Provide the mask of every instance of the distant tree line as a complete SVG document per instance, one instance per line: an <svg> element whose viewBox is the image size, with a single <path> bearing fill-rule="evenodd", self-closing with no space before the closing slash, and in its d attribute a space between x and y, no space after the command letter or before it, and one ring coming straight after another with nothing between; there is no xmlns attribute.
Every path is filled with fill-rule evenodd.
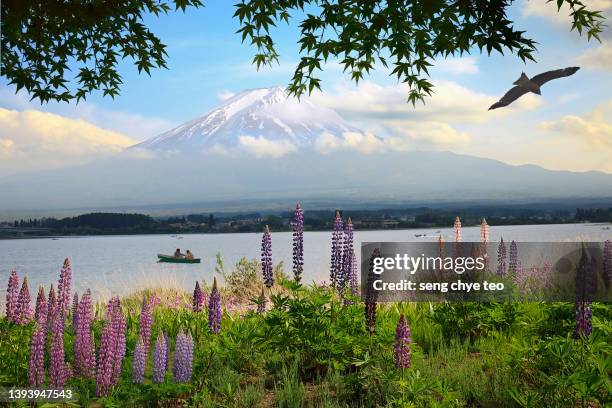
<svg viewBox="0 0 612 408"><path fill-rule="evenodd" d="M612 222L612 208L606 208L608 209L600 208L592 208L588 209L582 208L577 208L575 215L575 220L578 221L603 222Z"/></svg>
<svg viewBox="0 0 612 408"><path fill-rule="evenodd" d="M92 213L58 219L54 218L26 219L16 220L9 225L15 228L15 232L8 228L0 229L1 235L81 235L170 233L174 234L193 233L261 232L266 224L274 231L287 231L291 230L292 212L287 211L273 214L262 214L257 212L229 214L194 214L155 218L148 215L135 213ZM578 208L575 212L566 210L527 209L495 207L479 207L456 209L432 209L425 206L405 209L347 210L342 212L345 218L351 217L356 229L390 229L435 227L439 228L451 226L456 216L460 216L464 225L478 225L484 216L490 225L514 225L589 222L612 222L612 208L605 209L599 208L590 209ZM311 210L305 212L304 227L308 231L331 230L336 210Z"/></svg>

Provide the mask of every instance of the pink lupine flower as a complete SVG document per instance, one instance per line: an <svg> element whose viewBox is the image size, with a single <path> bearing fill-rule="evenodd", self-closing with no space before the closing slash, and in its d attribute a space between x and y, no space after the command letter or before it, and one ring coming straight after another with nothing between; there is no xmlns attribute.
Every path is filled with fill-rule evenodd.
<svg viewBox="0 0 612 408"><path fill-rule="evenodd" d="M29 291L28 278L25 276L23 282L21 289L19 293L18 301L16 311L15 321L19 324L25 324L29 323L32 318L31 299Z"/></svg>
<svg viewBox="0 0 612 408"><path fill-rule="evenodd" d="M17 308L19 292L19 278L16 270L12 270L9 277L6 294L6 309L5 311L8 322L15 322L17 319L16 311L17 313Z"/></svg>
<svg viewBox="0 0 612 408"><path fill-rule="evenodd" d="M41 285L38 292L35 309L35 321L41 324L46 329L47 314L48 310L47 301L45 294L44 287Z"/></svg>
<svg viewBox="0 0 612 408"><path fill-rule="evenodd" d="M45 341L45 332L44 323L37 321L32 335L30 350L28 377L29 385L34 388L42 387L44 380Z"/></svg>

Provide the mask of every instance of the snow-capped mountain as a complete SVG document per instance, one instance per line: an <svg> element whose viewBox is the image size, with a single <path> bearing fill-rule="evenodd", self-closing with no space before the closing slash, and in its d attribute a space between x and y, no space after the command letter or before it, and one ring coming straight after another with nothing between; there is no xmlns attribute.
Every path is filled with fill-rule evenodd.
<svg viewBox="0 0 612 408"><path fill-rule="evenodd" d="M338 137L347 132L362 132L345 121L333 110L316 105L307 98L298 99L288 96L284 89L279 87L246 90L238 93L204 115L157 136L149 139L134 147L155 150L175 150L192 149L208 150L216 147L229 148L239 146L243 137L248 136L278 142L290 143L296 147L311 146L322 133L329 133Z"/></svg>

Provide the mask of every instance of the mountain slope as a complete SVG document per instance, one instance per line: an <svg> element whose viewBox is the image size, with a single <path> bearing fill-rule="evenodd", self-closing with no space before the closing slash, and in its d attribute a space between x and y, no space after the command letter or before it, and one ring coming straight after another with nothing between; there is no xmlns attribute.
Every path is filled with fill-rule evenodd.
<svg viewBox="0 0 612 408"><path fill-rule="evenodd" d="M561 200L612 196L612 175L596 172L579 173L547 170L536 166L512 166L493 160L444 152L392 152L377 154L367 154L355 152L338 152L322 155L306 148L303 152L274 159L208 154L165 156L155 159L134 160L126 157L96 162L91 164L0 180L0 189L3 193L0 210L66 209L71 208L86 209L194 203L209 203L222 200L234 203L257 202L269 203L325 201L339 207L349 202L364 204L422 203L467 202L518 204L544 199Z"/></svg>
<svg viewBox="0 0 612 408"><path fill-rule="evenodd" d="M315 105L305 97L300 101L287 95L285 91L279 87L248 90L238 93L204 115L141 143L133 147L155 150L207 150L215 148L232 148L241 145L241 137L248 136L275 141L286 141L297 147L311 146L318 136L325 131L339 137L346 132L362 132L345 122L335 111Z"/></svg>

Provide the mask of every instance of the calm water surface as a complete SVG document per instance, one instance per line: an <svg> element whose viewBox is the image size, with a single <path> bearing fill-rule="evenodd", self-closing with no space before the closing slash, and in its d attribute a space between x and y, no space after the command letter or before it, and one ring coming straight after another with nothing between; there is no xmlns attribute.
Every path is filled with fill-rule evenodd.
<svg viewBox="0 0 612 408"><path fill-rule="evenodd" d="M21 277L26 273L31 281L30 290L34 299L38 285L43 284L47 286L58 279L59 270L65 257L71 257L73 266L73 287L79 292L91 287L95 298L106 298L113 294L124 295L138 288L160 286L172 286L191 290L196 279L210 282L213 276L216 252L221 252L227 270L231 270L232 265L241 258L259 258L261 234L252 233L237 234L202 234L184 235L181 239L168 235L114 236L0 240L0 285L3 292L10 270L16 267ZM557 225L500 226L490 228L490 241L498 241L503 235L504 241L545 242L583 240L602 241L612 238L612 229L605 230L601 224L567 224ZM305 253L305 267L304 278L306 282L327 280L330 257L330 232L306 232L304 237ZM447 239L452 239L452 228L372 231L355 231L355 243L357 250L361 242L436 240L440 233ZM274 262L284 261L286 273L291 270L291 232L272 233ZM198 257L202 258L202 264L189 265L157 263L156 253L171 254L178 246L183 252L188 248ZM463 231L463 241L479 241L479 227L465 227ZM424 233L425 237L414 237Z"/></svg>

